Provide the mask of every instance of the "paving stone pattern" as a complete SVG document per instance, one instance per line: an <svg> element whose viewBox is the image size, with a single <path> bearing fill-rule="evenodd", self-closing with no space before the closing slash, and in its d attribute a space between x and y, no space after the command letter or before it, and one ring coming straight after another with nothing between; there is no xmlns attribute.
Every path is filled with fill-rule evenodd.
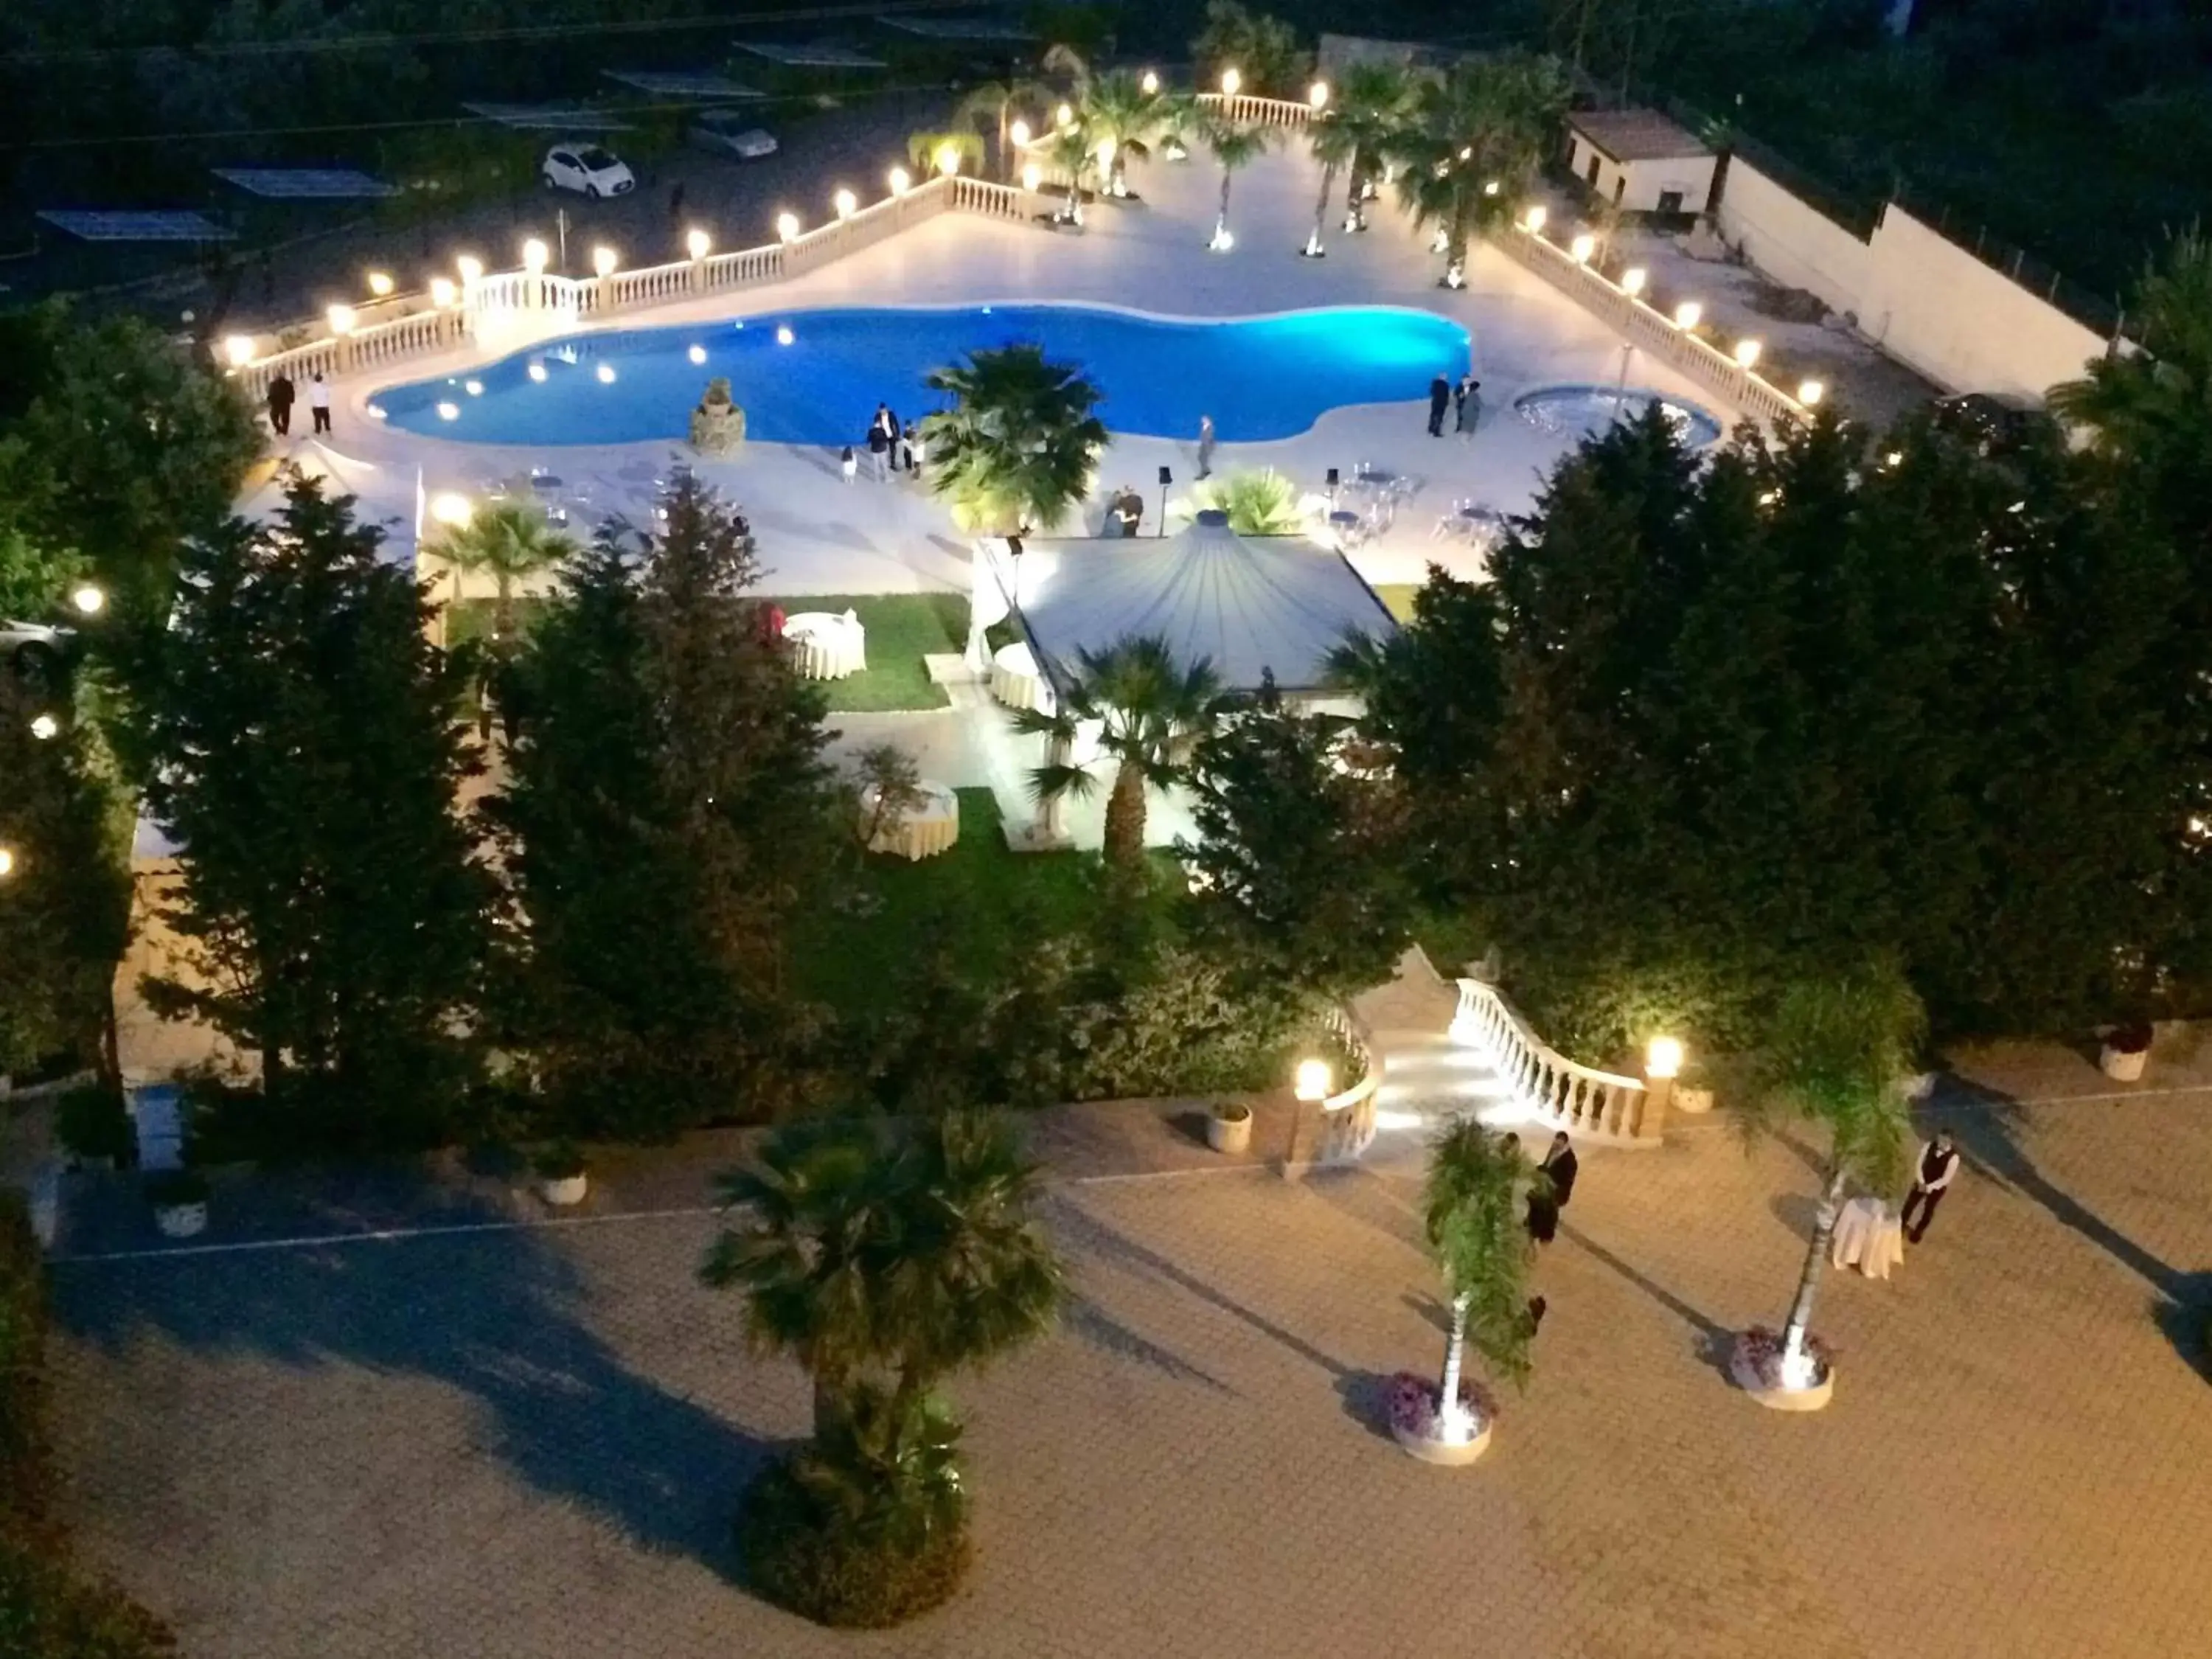
<svg viewBox="0 0 2212 1659"><path fill-rule="evenodd" d="M767 1451L804 1431L807 1392L795 1368L747 1353L735 1304L693 1284L710 1217L631 1212L592 1224L58 1266L60 1442L87 1549L179 1626L197 1659L522 1659L855 1653L1036 1659L1474 1655L1654 1659L2201 1656L2210 1650L2212 1396L2173 1312L2212 1250L2202 1195L2212 1122L2203 1098L1954 1115L1974 1160L1929 1237L1888 1285L1830 1274L1818 1325L1843 1353L1835 1404L1817 1418L1768 1414L1726 1384L1712 1356L1725 1331L1784 1311L1816 1182L1803 1147L1780 1141L1747 1158L1725 1134L1697 1126L1657 1152L1593 1154L1538 1280L1553 1304L1527 1395L1508 1396L1492 1451L1472 1470L1434 1470L1404 1457L1375 1423L1378 1379L1440 1358L1434 1281L1415 1243L1416 1169L1401 1138L1376 1168L1288 1184L1258 1170L1060 1185L1050 1211L1079 1291L1060 1334L956 1391L970 1424L980 1558L972 1585L951 1607L902 1632L841 1638L774 1613L734 1582L726 1529L736 1489Z"/></svg>

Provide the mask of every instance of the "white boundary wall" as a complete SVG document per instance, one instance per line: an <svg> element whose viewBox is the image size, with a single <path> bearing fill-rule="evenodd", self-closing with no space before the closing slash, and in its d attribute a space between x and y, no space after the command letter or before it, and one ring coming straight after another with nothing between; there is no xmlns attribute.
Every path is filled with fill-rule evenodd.
<svg viewBox="0 0 2212 1659"><path fill-rule="evenodd" d="M1863 240L1758 171L1739 154L1730 158L1716 216L1720 234L1764 273L1784 284L1811 291L1834 310L1856 314L1861 331L1888 354L1953 392L1983 391L2040 398L2052 384L2080 376L2087 362L2104 354L2107 343L2101 336L2021 287L1891 203L1869 240Z"/></svg>

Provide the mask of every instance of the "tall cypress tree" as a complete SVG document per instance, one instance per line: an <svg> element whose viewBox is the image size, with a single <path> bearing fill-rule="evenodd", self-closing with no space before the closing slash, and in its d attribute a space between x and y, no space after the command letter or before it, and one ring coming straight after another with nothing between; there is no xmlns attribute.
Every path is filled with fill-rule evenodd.
<svg viewBox="0 0 2212 1659"><path fill-rule="evenodd" d="M410 573L379 559L381 532L354 521L350 497L325 498L317 483L296 480L275 524L233 521L186 548L173 624L158 640L138 690L150 771L146 805L184 845L182 897L171 921L197 961L202 983L159 982L150 988L166 1008L203 1017L259 1056L270 1120L303 1147L353 1149L429 1144L451 1133L471 1067L470 1025L484 955L491 886L457 805L456 793L475 768L459 724L467 673L425 640L426 605Z"/></svg>
<svg viewBox="0 0 2212 1659"><path fill-rule="evenodd" d="M513 890L523 921L513 976L514 1038L533 1060L554 1124L570 1132L656 1136L717 1118L773 1116L801 1091L812 1017L787 982L787 934L835 846L820 696L799 678L767 629L754 548L742 519L688 477L670 493L666 532L639 556L607 534L578 562L507 676L507 702L519 715L508 789L493 807L509 837Z"/></svg>

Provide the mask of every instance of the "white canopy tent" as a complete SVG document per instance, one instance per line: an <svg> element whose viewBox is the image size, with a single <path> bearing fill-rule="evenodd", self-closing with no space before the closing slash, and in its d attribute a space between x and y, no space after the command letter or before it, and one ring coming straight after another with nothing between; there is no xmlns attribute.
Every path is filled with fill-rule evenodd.
<svg viewBox="0 0 2212 1659"><path fill-rule="evenodd" d="M1209 510L1181 532L1165 538L1077 538L1029 542L1018 556L1000 538L979 544L972 652L981 659L981 629L1016 611L1045 678L1062 686L1079 672L1081 652L1103 652L1126 638L1158 636L1180 663L1208 659L1225 690L1256 690L1269 671L1284 693L1316 695L1328 690L1328 655L1352 634L1387 638L1397 626L1377 596L1337 550L1301 536L1242 538L1229 528L1224 514Z"/></svg>

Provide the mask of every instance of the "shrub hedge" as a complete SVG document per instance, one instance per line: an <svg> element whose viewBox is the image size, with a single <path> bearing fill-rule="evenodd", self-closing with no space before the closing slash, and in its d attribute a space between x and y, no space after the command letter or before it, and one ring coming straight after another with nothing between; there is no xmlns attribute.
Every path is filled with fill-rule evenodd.
<svg viewBox="0 0 2212 1659"><path fill-rule="evenodd" d="M764 1471L750 1486L737 1527L739 1548L750 1586L766 1600L819 1624L842 1628L882 1628L898 1624L940 1606L957 1592L967 1571L972 1551L965 1528L933 1529L917 1550L902 1549L878 1537L860 1537L824 1514L792 1474L787 1463L780 1460Z"/></svg>

